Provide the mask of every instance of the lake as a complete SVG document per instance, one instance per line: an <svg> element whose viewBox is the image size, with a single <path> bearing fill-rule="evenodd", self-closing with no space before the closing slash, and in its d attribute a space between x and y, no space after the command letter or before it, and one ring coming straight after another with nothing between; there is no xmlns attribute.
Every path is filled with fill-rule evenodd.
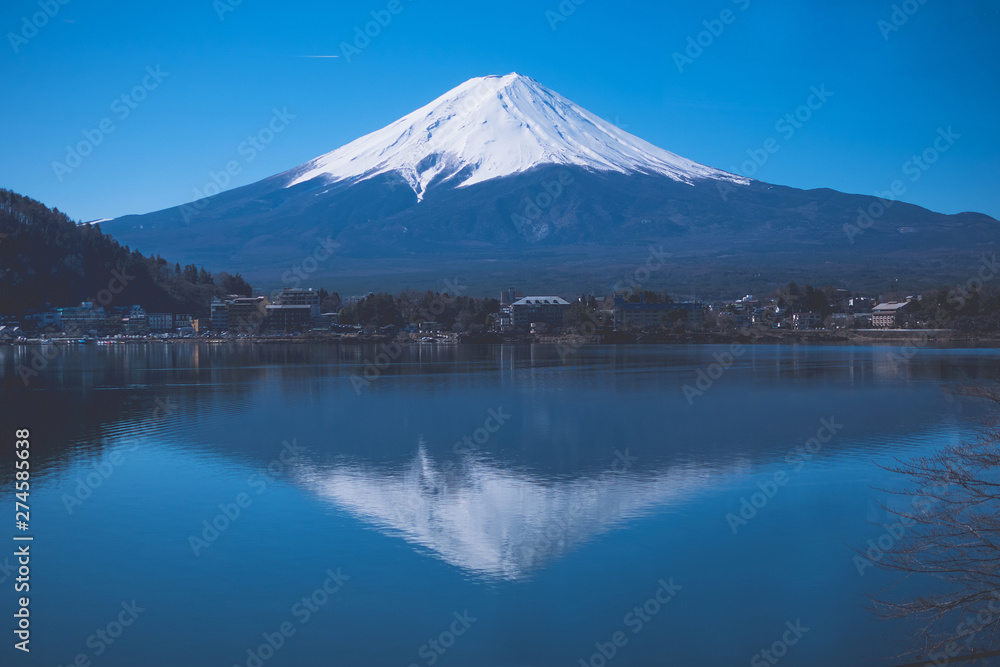
<svg viewBox="0 0 1000 667"><path fill-rule="evenodd" d="M254 666L772 665L762 650L784 665L892 665L914 628L876 619L866 599L895 579L859 562L853 549L885 534L884 488L898 481L880 466L973 436L986 406L948 391L1000 377L997 350L829 346L502 346L415 346L385 350L371 346L139 343L55 349L42 365L38 347L0 347L0 386L5 520L13 536L14 431L31 430L31 657L13 650L14 546L0 555L0 606L5 612L3 664ZM45 366L24 385L17 368Z"/></svg>

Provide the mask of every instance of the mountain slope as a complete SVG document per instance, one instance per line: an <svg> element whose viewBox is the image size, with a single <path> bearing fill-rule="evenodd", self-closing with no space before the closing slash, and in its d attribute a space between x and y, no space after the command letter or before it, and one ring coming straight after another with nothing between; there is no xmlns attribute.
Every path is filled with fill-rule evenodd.
<svg viewBox="0 0 1000 667"><path fill-rule="evenodd" d="M471 79L441 97L384 128L286 173L289 187L318 177L334 182L349 179L363 179L386 173L399 173L421 200L431 183L447 182L459 188L523 172L542 165L580 166L594 170L624 173L658 173L688 184L695 178L714 178L746 183L745 179L690 161L646 142L619 129L527 77L514 74Z"/></svg>
<svg viewBox="0 0 1000 667"><path fill-rule="evenodd" d="M206 311L206 301L216 294L226 292L213 284L211 275L203 268L188 266L181 272L161 258L147 257L122 245L101 230L100 225L78 225L57 209L51 209L36 200L0 188L0 313L21 314L27 309L76 305L82 301L100 299L101 305L125 306L137 304L154 311L185 312L200 315Z"/></svg>
<svg viewBox="0 0 1000 667"><path fill-rule="evenodd" d="M476 78L390 125L292 170L191 204L103 223L115 236L139 248L242 273L264 287L289 282L288 274L309 258L324 239L338 251L297 278L349 292L376 289L425 288L438 280L459 276L478 292L512 284L543 291L608 290L647 256L649 246L661 246L673 257L649 278L649 285L703 291L713 281L725 290L756 290L793 280L823 281L856 288L968 278L981 248L995 249L1000 227L995 219L979 214L943 215L901 202L892 205L861 234L850 237L844 231L878 200L824 189L806 191L740 178L668 153L618 129L524 76Z"/></svg>

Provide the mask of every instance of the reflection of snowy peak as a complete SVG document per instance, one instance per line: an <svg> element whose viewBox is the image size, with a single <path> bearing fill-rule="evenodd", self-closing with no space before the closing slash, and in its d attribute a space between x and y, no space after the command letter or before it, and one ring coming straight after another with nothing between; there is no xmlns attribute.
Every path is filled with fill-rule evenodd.
<svg viewBox="0 0 1000 667"><path fill-rule="evenodd" d="M286 173L289 186L320 177L334 181L369 177L390 172L399 172L421 199L431 181L452 179L455 186L465 186L522 172L540 165L573 165L597 171L660 174L685 183L697 178L718 178L744 180L675 155L623 131L527 77L512 74L471 79L437 99L393 123Z"/></svg>
<svg viewBox="0 0 1000 667"><path fill-rule="evenodd" d="M682 500L707 483L710 472L677 467L651 477L609 472L595 477L566 481L543 480L468 458L446 473L421 450L408 470L391 474L364 467L315 468L300 470L304 484L314 492L357 517L431 551L450 564L480 575L511 580L519 579L584 542L652 508Z"/></svg>

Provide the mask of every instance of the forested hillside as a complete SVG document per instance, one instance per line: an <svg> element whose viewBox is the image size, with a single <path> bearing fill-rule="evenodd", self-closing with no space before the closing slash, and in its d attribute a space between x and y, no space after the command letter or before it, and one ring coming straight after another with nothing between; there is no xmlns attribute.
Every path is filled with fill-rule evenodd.
<svg viewBox="0 0 1000 667"><path fill-rule="evenodd" d="M100 229L99 225L80 225L58 210L49 208L39 201L0 188L0 313L20 314L26 309L75 305L83 301L98 301L99 305L112 306L141 305L149 311L179 312L206 315L210 299L214 294L234 293L249 294L251 287L238 275L221 274L214 276L203 267L174 265L159 257L147 257L120 244Z"/></svg>

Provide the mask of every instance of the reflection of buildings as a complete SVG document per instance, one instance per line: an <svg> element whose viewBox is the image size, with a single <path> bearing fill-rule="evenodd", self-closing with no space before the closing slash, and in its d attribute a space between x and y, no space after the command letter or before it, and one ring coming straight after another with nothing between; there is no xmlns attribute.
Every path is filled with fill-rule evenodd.
<svg viewBox="0 0 1000 667"><path fill-rule="evenodd" d="M707 483L710 473L707 469L672 468L654 475L642 476L612 471L612 460L607 473L573 480L540 478L465 456L438 464L421 448L407 470L385 472L365 465L306 468L299 470L303 483L314 492L362 520L427 549L446 562L476 574L511 580L520 579L592 538L657 507L684 499Z"/></svg>

